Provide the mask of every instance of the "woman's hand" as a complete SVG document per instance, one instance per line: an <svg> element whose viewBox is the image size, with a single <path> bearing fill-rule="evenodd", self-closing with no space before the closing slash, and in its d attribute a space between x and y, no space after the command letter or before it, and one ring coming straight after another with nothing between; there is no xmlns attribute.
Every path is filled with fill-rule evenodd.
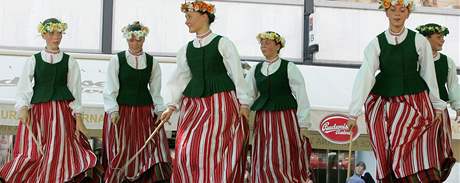
<svg viewBox="0 0 460 183"><path fill-rule="evenodd" d="M29 109L26 107L24 107L20 109L19 112L19 119L23 124L28 126L30 122L29 121Z"/></svg>
<svg viewBox="0 0 460 183"><path fill-rule="evenodd" d="M246 119L247 120L249 120L249 115L250 111L248 106L246 105L241 105L239 111L239 117L242 117Z"/></svg>
<svg viewBox="0 0 460 183"><path fill-rule="evenodd" d="M111 114L110 112L110 116L111 122L115 125L117 125L120 119L119 113L117 112L112 112Z"/></svg>
<svg viewBox="0 0 460 183"><path fill-rule="evenodd" d="M162 113L160 117L160 121L169 121L170 119L170 118L174 112L175 112L176 108L172 106L168 106L168 108Z"/></svg>
<svg viewBox="0 0 460 183"><path fill-rule="evenodd" d="M87 136L88 132L87 128L86 127L83 122L81 115L82 114L76 114L75 118L76 122L76 130L75 132L78 137L78 133L80 132L84 135Z"/></svg>

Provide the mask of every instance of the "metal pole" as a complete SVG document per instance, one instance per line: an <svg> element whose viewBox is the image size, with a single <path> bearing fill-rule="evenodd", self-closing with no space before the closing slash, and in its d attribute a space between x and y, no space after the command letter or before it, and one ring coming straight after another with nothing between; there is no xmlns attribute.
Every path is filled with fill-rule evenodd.
<svg viewBox="0 0 460 183"><path fill-rule="evenodd" d="M114 0L103 0L103 4L102 31L101 49L102 53L107 54L112 54L112 38L113 22L113 18Z"/></svg>
<svg viewBox="0 0 460 183"><path fill-rule="evenodd" d="M310 22L310 18L309 20L310 14L314 13L313 12L314 6L313 0L304 0L304 17L303 36L303 64L312 64L313 62L312 58L310 55L309 47L310 37L309 38L310 30L310 26L309 28Z"/></svg>

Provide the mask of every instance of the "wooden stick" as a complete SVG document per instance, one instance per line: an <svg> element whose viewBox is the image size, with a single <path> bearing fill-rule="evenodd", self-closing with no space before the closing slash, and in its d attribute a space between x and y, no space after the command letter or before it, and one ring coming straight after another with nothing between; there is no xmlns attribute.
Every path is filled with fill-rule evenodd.
<svg viewBox="0 0 460 183"><path fill-rule="evenodd" d="M351 169L351 165L352 161L351 160L352 149L353 133L351 128L350 131L350 139L348 153L348 160L347 175L347 181L350 176Z"/></svg>
<svg viewBox="0 0 460 183"><path fill-rule="evenodd" d="M26 128L28 128L28 130L32 138L32 139L36 145L38 150L39 150L39 151L43 156L43 151L41 147L41 145L38 141L34 134L33 133L32 128L30 128L29 124L25 124Z"/></svg>
<svg viewBox="0 0 460 183"><path fill-rule="evenodd" d="M116 124L114 124L115 132L115 141L117 148L117 153L121 152L120 151L119 135L118 132L118 125Z"/></svg>
<svg viewBox="0 0 460 183"><path fill-rule="evenodd" d="M128 161L128 162L123 165L121 169L122 169L118 174L124 171L136 158L147 146L149 143L156 135L163 126L168 121L161 121L161 122L155 129L151 134L147 140L146 140L144 144ZM120 168L116 168L114 169L118 169Z"/></svg>

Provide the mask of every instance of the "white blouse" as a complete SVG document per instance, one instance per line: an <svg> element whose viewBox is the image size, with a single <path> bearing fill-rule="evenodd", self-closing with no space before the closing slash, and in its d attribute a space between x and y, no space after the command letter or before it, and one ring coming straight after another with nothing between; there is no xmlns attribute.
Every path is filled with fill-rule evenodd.
<svg viewBox="0 0 460 183"><path fill-rule="evenodd" d="M31 104L30 103L33 95L34 79L34 74L36 61L34 56L32 56L26 61L17 87L17 91L15 108L18 112L23 107L31 108ZM80 69L78 64L76 60L70 55L68 63L67 86L75 100L70 102L69 106L72 110L72 114L81 113L82 108L81 101L81 80ZM61 51L56 54L50 53L43 50L40 53L43 60L48 63L53 64L59 63L63 57L63 52Z"/></svg>
<svg viewBox="0 0 460 183"><path fill-rule="evenodd" d="M117 54L111 58L111 59L107 69L107 76L104 88L103 96L104 98L104 109L107 113L118 112L119 106L117 102L117 98L119 93L120 85L118 76L119 72L119 60ZM157 60L153 58L152 70L151 73L148 88L153 101L155 109L154 112L159 116L165 109L163 99L161 95L161 71L160 66ZM146 69L147 65L145 52L138 56L132 55L129 51L125 51L128 65L135 69Z"/></svg>
<svg viewBox="0 0 460 183"><path fill-rule="evenodd" d="M364 59L356 78L354 84L351 103L349 107L349 115L354 117L361 116L364 103L375 83L375 75L379 68L379 61L380 49L378 40L376 36L365 49L364 54ZM426 83L429 89L429 96L434 108L440 110L444 110L447 104L440 99L439 95L437 82L431 47L427 39L423 36L417 33L415 37L415 44L418 55L418 63L420 66L420 75ZM385 31L386 38L391 45L396 45L396 42L400 43L405 40L408 33L408 29L405 29L402 34L398 36L394 36L390 34L389 30Z"/></svg>
<svg viewBox="0 0 460 183"><path fill-rule="evenodd" d="M241 64L240 57L237 50L235 46L229 39L223 37L219 40L218 47L218 52L222 55L224 64L227 71L227 73L235 85L237 98L241 104L250 106L253 102L249 96L249 85L245 80L243 76L243 70ZM171 96L169 104L176 107L176 109L179 109L180 101L183 95L182 94L192 77L190 69L188 65L186 56L187 44L184 47L180 49L178 53L176 62L177 66L170 79L167 84L170 90ZM209 44L217 35L217 34L212 33L202 39L195 38L193 41L193 47L198 48L203 47Z"/></svg>
<svg viewBox="0 0 460 183"><path fill-rule="evenodd" d="M301 72L295 64L289 61L287 70L288 74L289 85L292 92L292 94L295 98L298 106L296 115L299 122L299 126L302 128L310 128L311 126L309 117L310 111L310 105L307 94L305 85L305 81ZM259 95L255 78L256 67L254 65L251 69L246 77L246 79L250 85L251 91L250 96L254 101ZM265 76L271 75L276 72L279 68L281 64L281 58L272 63L268 62L262 62L261 73Z"/></svg>

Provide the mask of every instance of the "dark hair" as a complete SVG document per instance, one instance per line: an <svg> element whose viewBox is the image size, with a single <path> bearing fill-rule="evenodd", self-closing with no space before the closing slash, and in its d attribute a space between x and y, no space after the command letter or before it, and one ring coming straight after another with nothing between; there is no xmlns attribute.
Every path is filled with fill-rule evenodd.
<svg viewBox="0 0 460 183"><path fill-rule="evenodd" d="M277 50L278 55L283 47L283 44L282 46L281 42L274 41L276 45L279 45L280 47L281 48Z"/></svg>
<svg viewBox="0 0 460 183"><path fill-rule="evenodd" d="M206 14L208 17L208 24L211 25L215 20L215 15L208 12L203 12L199 11L199 12L201 15Z"/></svg>
<svg viewBox="0 0 460 183"><path fill-rule="evenodd" d="M356 165L356 167L360 166L364 168L362 169L366 169L366 165L363 161L359 161Z"/></svg>
<svg viewBox="0 0 460 183"><path fill-rule="evenodd" d="M134 21L133 23L128 25L128 31L138 31L142 30L142 26L143 27L140 23L139 21Z"/></svg>
<svg viewBox="0 0 460 183"><path fill-rule="evenodd" d="M44 25L50 23L60 23L62 22L55 18L49 18L45 20L41 23Z"/></svg>

